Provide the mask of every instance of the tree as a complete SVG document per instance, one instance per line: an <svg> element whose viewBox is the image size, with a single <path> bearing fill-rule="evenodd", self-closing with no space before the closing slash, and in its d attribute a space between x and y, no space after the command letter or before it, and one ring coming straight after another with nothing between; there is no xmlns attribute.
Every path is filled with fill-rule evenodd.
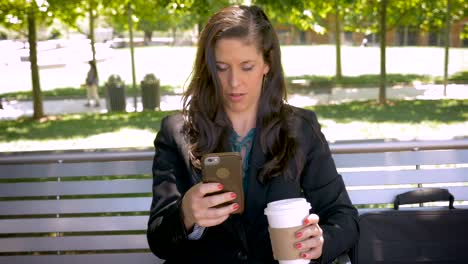
<svg viewBox="0 0 468 264"><path fill-rule="evenodd" d="M284 1L262 0L258 0L254 2L263 7L272 19L273 20L279 23L292 25L302 30L312 30L319 34L323 34L328 31L334 33L335 39L335 45L336 57L335 55L336 69L335 74L337 82L340 83L342 78L341 47L341 35L343 27L342 23L348 21L343 19L348 13L342 11L350 8L352 0L341 0L327 1L323 0L319 1ZM333 23L329 23L329 18L333 18Z"/></svg>
<svg viewBox="0 0 468 264"><path fill-rule="evenodd" d="M452 5L452 0L447 0L446 10L445 15L445 24L444 37L445 41L444 53L445 57L444 62L444 96L448 95L447 94L446 90L447 86L448 72L449 54L450 38L450 29L451 21L450 21Z"/></svg>
<svg viewBox="0 0 468 264"><path fill-rule="evenodd" d="M28 20L28 33L29 53L29 57L33 90L33 110L34 108L33 118L37 120L44 116L42 95L40 86L39 71L37 60L37 37L36 18L36 14L38 10L36 3L30 3L28 7L27 22Z"/></svg>
<svg viewBox="0 0 468 264"><path fill-rule="evenodd" d="M68 26L81 32L84 31L78 27L77 20L80 18L88 17L88 29L87 34L90 41L91 52L92 56L91 59L96 67L96 74L98 79L98 70L96 58L95 37L94 33L95 29L96 20L99 16L99 12L103 9L103 0L47 0L50 5L50 11L54 18L58 19Z"/></svg>
<svg viewBox="0 0 468 264"><path fill-rule="evenodd" d="M96 78L98 78L98 74L96 58L95 39L94 31L95 27L95 16L98 15L94 13L97 8L97 2L94 0L89 0L88 3L88 11L87 9L89 16L89 37L91 46L92 54L92 61L94 66L95 64L96 68Z"/></svg>
<svg viewBox="0 0 468 264"><path fill-rule="evenodd" d="M187 28L191 25L193 25L195 20L199 22L201 17L207 17L213 13L215 8L227 3L229 1L216 1L208 0L198 1L182 0L178 1L150 0L142 0L126 1L126 7L122 2L118 2L111 0L104 0L106 4L106 9L108 14L112 14L111 19L112 23L121 29L128 29L130 34L130 48L131 56L133 88L136 88L134 55L133 42L133 22L137 22L137 28L145 31L145 41L151 41L151 35L154 30L163 30L171 28L173 32L173 38L175 43L175 36L176 28ZM134 98L135 112L136 110L136 93ZM127 24L124 20L125 14L127 14Z"/></svg>
<svg viewBox="0 0 468 264"><path fill-rule="evenodd" d="M136 29L144 32L145 45L151 42L153 31L167 31L172 30L174 36L177 29L185 30L195 25L193 18L194 14L189 14L184 5L181 7L176 3L172 3L164 1L148 0L150 1L134 0L130 2L132 5L132 21L134 24ZM105 14L106 12L109 23L120 32L129 30L128 15L128 6L122 5L122 3L118 3L117 5L106 5Z"/></svg>
<svg viewBox="0 0 468 264"><path fill-rule="evenodd" d="M444 96L446 96L446 90L448 75L449 54L450 42L450 30L453 23L462 19L468 16L468 2L461 0L446 0L444 1L425 1L421 3L421 7L419 11L416 15L417 20L413 23L418 24L421 30L437 32L442 31L443 33L444 53L445 55L443 71L444 81ZM461 38L465 35L463 31L459 37Z"/></svg>
<svg viewBox="0 0 468 264"><path fill-rule="evenodd" d="M379 30L380 46L380 63L381 75L379 87L379 104L386 104L386 44L387 22L387 8L388 4L387 0L380 0L379 10L380 26Z"/></svg>
<svg viewBox="0 0 468 264"><path fill-rule="evenodd" d="M144 32L144 36L145 44L151 43L152 39L152 35L154 31L168 31L177 25L177 19L170 13L168 8L159 6L154 8L152 14L148 14L148 9L143 9L144 12L140 15L140 10L136 10L135 15L139 18L137 23L136 28Z"/></svg>
<svg viewBox="0 0 468 264"><path fill-rule="evenodd" d="M379 39L381 46L381 79L379 93L379 102L384 104L386 99L385 90L386 83L385 54L386 45L385 40L385 33L390 30L398 26L410 26L418 28L424 31L440 31L444 30L445 34L449 33L450 24L463 18L468 16L468 2L461 0L450 0L450 9L448 0L444 1L410 0L381 0L377 1L369 0L358 0L353 3L353 11L350 16L346 16L350 20L349 24L355 24L357 30L368 33L374 33L379 32ZM449 37L445 35L445 45L444 79L447 79L448 54L449 44ZM376 21L381 21L385 14L385 23L376 23Z"/></svg>
<svg viewBox="0 0 468 264"><path fill-rule="evenodd" d="M48 6L47 2L43 1L8 0L0 0L0 23L9 28L27 35L29 47L29 57L32 83L33 111L33 118L36 120L40 119L44 116L42 95L41 91L39 73L39 68L37 62L37 22L46 23Z"/></svg>
<svg viewBox="0 0 468 264"><path fill-rule="evenodd" d="M345 18L349 20L347 23L354 26L355 31L368 33L378 33L378 36L380 44L380 73L379 96L378 100L380 104L386 104L386 45L387 47L386 33L390 30L398 26L410 24L414 19L414 16L423 0L397 0L393 1L383 0L376 1L372 0L357 0L352 3L352 12Z"/></svg>
<svg viewBox="0 0 468 264"><path fill-rule="evenodd" d="M212 15L219 10L224 7L235 4L240 4L244 1L238 0L195 0L197 1L189 0L177 0L172 2L178 2L178 6L181 7L183 3L184 13L192 18L189 19L198 26L198 31L201 32L204 26Z"/></svg>
<svg viewBox="0 0 468 264"><path fill-rule="evenodd" d="M335 59L336 63L336 67L335 76L338 83L341 83L342 78L341 43L341 35L344 26L348 28L351 26L343 23L347 21L344 17L350 13L342 11L349 9L352 1L350 0L335 0L333 1L321 1L309 2L314 5L309 6L314 12L319 14L321 18L318 22L320 23L321 27L328 31L334 32L335 36L335 45L336 55ZM326 17L334 17L334 23L330 24L325 22Z"/></svg>
<svg viewBox="0 0 468 264"><path fill-rule="evenodd" d="M132 87L136 92L136 74L134 54L134 43L133 38L134 22L140 21L137 15L150 17L155 15L155 13L151 14L148 10L154 11L156 9L160 8L161 2L149 0L149 1L136 0L132 1L128 0L124 2L120 2L111 0L104 0L106 8L104 11L113 23L111 23L120 28L120 30L128 29L130 38L129 42L130 46L131 63L132 75ZM145 43L151 41L151 37L154 27L146 19L145 28ZM137 92L134 95L134 111L137 112Z"/></svg>

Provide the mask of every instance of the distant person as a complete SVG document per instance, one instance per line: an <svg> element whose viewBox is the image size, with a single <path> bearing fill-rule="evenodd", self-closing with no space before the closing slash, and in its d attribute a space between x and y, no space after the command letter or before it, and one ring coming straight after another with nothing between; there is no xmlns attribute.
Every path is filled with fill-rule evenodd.
<svg viewBox="0 0 468 264"><path fill-rule="evenodd" d="M295 235L299 241L293 245L299 250L297 256L307 260L315 260L321 263L329 263L354 245L358 237L357 211L351 203L342 178L337 171L325 137L322 133L315 113L309 110L293 107L286 102L286 84L281 62L280 46L275 30L264 12L257 6L233 6L223 9L211 17L201 33L191 81L184 95L184 107L182 112L164 118L154 143L155 151L153 166L153 194L148 223L147 236L150 248L155 255L166 260L165 264L180 263L223 263L278 264L274 259L264 210L268 202L291 198L304 197L312 206L309 216L305 219L302 227ZM245 195L245 211L241 214L233 214L240 206L232 201L237 195L232 192L219 193L225 187L218 183L201 183L201 158L204 153L238 151L243 159L243 184Z"/></svg>
<svg viewBox="0 0 468 264"><path fill-rule="evenodd" d="M368 43L368 42L367 38L363 38L361 43L361 47L366 47Z"/></svg>
<svg viewBox="0 0 468 264"><path fill-rule="evenodd" d="M93 101L94 101L94 106L99 108L100 104L100 99L98 93L98 86L99 82L97 74L97 69L95 64L94 61L89 61L90 68L87 74L86 82L87 92L87 101L85 105L85 106L89 107L91 106Z"/></svg>

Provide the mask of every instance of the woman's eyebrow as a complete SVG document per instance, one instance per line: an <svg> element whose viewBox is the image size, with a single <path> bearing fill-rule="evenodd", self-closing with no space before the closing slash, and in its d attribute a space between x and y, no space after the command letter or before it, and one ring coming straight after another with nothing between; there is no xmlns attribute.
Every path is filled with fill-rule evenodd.
<svg viewBox="0 0 468 264"><path fill-rule="evenodd" d="M250 63L252 63L256 61L254 60L244 60L246 61L241 61L241 64ZM229 64L227 63L226 62L217 60L217 61L214 62L216 63L225 64Z"/></svg>

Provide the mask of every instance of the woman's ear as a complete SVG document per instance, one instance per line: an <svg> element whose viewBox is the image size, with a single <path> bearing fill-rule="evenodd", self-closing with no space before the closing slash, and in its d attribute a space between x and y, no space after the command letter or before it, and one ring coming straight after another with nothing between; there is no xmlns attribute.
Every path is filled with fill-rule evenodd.
<svg viewBox="0 0 468 264"><path fill-rule="evenodd" d="M270 68L268 64L266 63L264 64L263 75L267 75L268 71L269 73Z"/></svg>
<svg viewBox="0 0 468 264"><path fill-rule="evenodd" d="M265 74L266 76L270 69L270 62L272 61L272 57L273 55L272 51L269 51L267 56L265 57L264 55L264 67L263 72L264 76Z"/></svg>

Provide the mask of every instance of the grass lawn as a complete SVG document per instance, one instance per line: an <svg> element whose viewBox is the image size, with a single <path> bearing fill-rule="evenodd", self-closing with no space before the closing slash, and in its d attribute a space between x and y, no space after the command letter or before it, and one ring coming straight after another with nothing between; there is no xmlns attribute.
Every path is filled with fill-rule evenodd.
<svg viewBox="0 0 468 264"><path fill-rule="evenodd" d="M373 101L353 102L336 105L326 105L307 107L317 112L323 131L329 141L346 140L371 139L391 138L406 139L444 138L456 136L466 136L468 129L468 100L414 100L412 101L390 101L390 105L384 106L378 105ZM53 116L42 122L34 121L29 118L23 118L15 121L5 120L0 121L0 152L61 149L113 148L126 147L151 147L163 117L174 112L132 112L130 113L80 114Z"/></svg>

